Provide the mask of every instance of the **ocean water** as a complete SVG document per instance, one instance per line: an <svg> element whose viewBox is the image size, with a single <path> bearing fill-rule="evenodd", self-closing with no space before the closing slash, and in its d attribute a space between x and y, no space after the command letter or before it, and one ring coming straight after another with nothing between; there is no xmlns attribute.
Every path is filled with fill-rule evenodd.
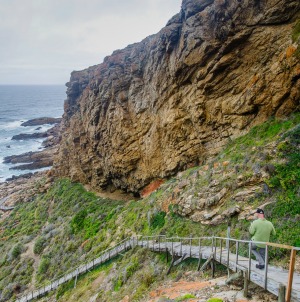
<svg viewBox="0 0 300 302"><path fill-rule="evenodd" d="M66 87L62 85L58 86L54 85L44 86L46 85L0 85L0 182L4 181L8 178L17 175L35 171L29 170L9 170L15 165L9 164L4 164L3 159L7 156L20 154L31 151L37 151L42 149L42 145L43 139L33 139L20 141L10 139L15 135L22 133L28 133L43 132L52 127L54 125L42 125L40 130L36 129L41 126L25 127L20 124L33 118L46 117L61 117L63 113L63 104L66 97Z"/></svg>

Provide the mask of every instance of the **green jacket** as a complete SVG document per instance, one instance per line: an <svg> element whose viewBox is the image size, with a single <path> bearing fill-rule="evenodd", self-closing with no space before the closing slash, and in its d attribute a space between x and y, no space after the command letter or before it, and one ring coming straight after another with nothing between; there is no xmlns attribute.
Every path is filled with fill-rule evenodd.
<svg viewBox="0 0 300 302"><path fill-rule="evenodd" d="M269 242L270 237L271 233L273 235L277 234L272 223L264 218L262 219L258 219L251 223L249 230L250 234L253 235L252 240L254 241L265 242ZM259 247L265 248L265 244L255 244Z"/></svg>

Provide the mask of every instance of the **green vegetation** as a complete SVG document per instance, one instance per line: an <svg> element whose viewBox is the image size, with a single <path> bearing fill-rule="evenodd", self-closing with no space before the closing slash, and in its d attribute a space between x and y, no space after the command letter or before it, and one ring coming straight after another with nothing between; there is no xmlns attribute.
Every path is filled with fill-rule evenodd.
<svg viewBox="0 0 300 302"><path fill-rule="evenodd" d="M287 120L279 120L272 118L267 122L266 122L261 125L256 126L251 129L248 134L240 137L235 140L230 142L227 147L219 156L220 157L230 160L231 163L237 163L244 164L248 160L252 158L259 159L259 156L255 156L259 152L268 144L272 142L289 129L295 126L300 123L300 114L296 114ZM267 157L264 159L267 161L271 159Z"/></svg>
<svg viewBox="0 0 300 302"><path fill-rule="evenodd" d="M182 296L175 299L175 301L184 301L194 298L195 298L197 297L191 294L186 294Z"/></svg>
<svg viewBox="0 0 300 302"><path fill-rule="evenodd" d="M294 27L292 33L292 40L293 42L297 42L300 36L300 20L298 20L298 21Z"/></svg>
<svg viewBox="0 0 300 302"><path fill-rule="evenodd" d="M65 179L58 179L47 192L36 196L31 202L19 204L11 214L0 223L1 235L5 240L0 241L0 284L1 300L15 300L18 287L23 291L33 279L36 287L69 272L81 264L98 257L101 252L130 236L138 234L147 236L158 235L189 237L195 237L216 235L226 237L227 219L214 226L200 224L182 216L183 207L180 201L188 198L193 211L198 205L199 201L207 198L200 194L209 190L212 182L228 189L220 207L220 212L237 205L254 207L267 203L266 214L275 226L277 234L273 241L291 245L300 246L299 234L300 230L300 114L294 114L288 119L282 120L271 119L262 125L254 127L248 134L231 141L215 160L204 166L194 167L167 181L158 189L143 200L126 202L100 198L94 194L85 190L83 186ZM102 265L91 272L79 277L77 287L73 296L74 280L61 286L55 295L58 301L84 301L89 299L87 289L98 295L97 301L119 301L127 294L132 301L139 301L159 281L164 280L167 267L165 254L157 255L145 249L136 248L106 265ZM237 182L243 182L246 186L263 172L267 171L270 175L262 185L263 189L256 192L249 199L240 201L232 198L244 188ZM231 217L232 229L231 237L245 239L250 239L248 231L249 221L245 219L239 219L236 215ZM198 265L197 260L187 260L172 270L169 278L179 278L182 271L195 269ZM284 251L270 249L271 258L286 264L288 257ZM32 249L36 259L28 257ZM246 255L248 250L244 247L240 248ZM219 162L228 162L224 166ZM99 291L93 292L95 286Z"/></svg>
<svg viewBox="0 0 300 302"><path fill-rule="evenodd" d="M210 298L210 299L206 301L208 302L223 302L223 299L217 298Z"/></svg>
<svg viewBox="0 0 300 302"><path fill-rule="evenodd" d="M165 219L166 213L162 211L161 211L157 213L151 218L151 222L150 224L152 229L158 228L162 228L163 227L165 223Z"/></svg>
<svg viewBox="0 0 300 302"><path fill-rule="evenodd" d="M268 209L274 220L275 224L280 226L277 233L277 238L279 242L284 242L296 246L300 246L299 232L300 228L300 154L299 150L300 142L300 126L298 125L282 137L278 146L279 155L284 161L275 165L276 169L276 173L272 177L269 182L270 187L274 189L277 200L275 206L271 207L269 205Z"/></svg>

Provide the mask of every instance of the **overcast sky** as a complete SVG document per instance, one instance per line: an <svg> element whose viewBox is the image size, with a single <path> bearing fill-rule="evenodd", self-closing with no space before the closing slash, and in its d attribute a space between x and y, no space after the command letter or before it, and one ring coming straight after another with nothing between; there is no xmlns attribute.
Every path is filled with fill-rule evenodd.
<svg viewBox="0 0 300 302"><path fill-rule="evenodd" d="M0 0L0 84L64 84L69 80L70 74L73 70L80 70L102 62L104 57L111 54L114 50L123 48L130 44L140 41L147 36L158 32L167 22L171 17L179 12L182 0Z"/></svg>

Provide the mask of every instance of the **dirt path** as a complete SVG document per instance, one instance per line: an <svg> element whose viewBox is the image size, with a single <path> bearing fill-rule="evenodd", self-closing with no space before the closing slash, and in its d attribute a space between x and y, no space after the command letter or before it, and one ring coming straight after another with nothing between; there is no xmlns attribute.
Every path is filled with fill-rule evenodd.
<svg viewBox="0 0 300 302"><path fill-rule="evenodd" d="M150 293L149 298L144 302L153 302L164 301L162 298L170 299L172 301L187 294L193 295L197 298L192 298L183 301L194 302L205 302L211 297L223 299L224 302L270 302L277 301L274 296L266 292L262 292L259 290L258 294L253 294L252 298L244 298L242 288L235 286L230 286L225 284L226 277L221 277L216 279L207 281L197 281L191 282L187 281L171 282L162 287L160 287Z"/></svg>
<svg viewBox="0 0 300 302"><path fill-rule="evenodd" d="M132 200L136 200L136 198L132 196L134 195L128 193L128 194L120 190L115 190L114 192L104 191L95 191L88 185L84 185L84 188L88 191L92 192L97 196L103 198L108 198L114 200L128 201Z"/></svg>
<svg viewBox="0 0 300 302"><path fill-rule="evenodd" d="M21 255L22 258L30 258L34 260L33 266L34 272L33 270L32 279L29 288L30 290L34 290L35 288L36 278L36 274L39 266L40 258L38 255L34 254L33 250L34 246L34 241L32 241L25 245L27 248L26 252Z"/></svg>

